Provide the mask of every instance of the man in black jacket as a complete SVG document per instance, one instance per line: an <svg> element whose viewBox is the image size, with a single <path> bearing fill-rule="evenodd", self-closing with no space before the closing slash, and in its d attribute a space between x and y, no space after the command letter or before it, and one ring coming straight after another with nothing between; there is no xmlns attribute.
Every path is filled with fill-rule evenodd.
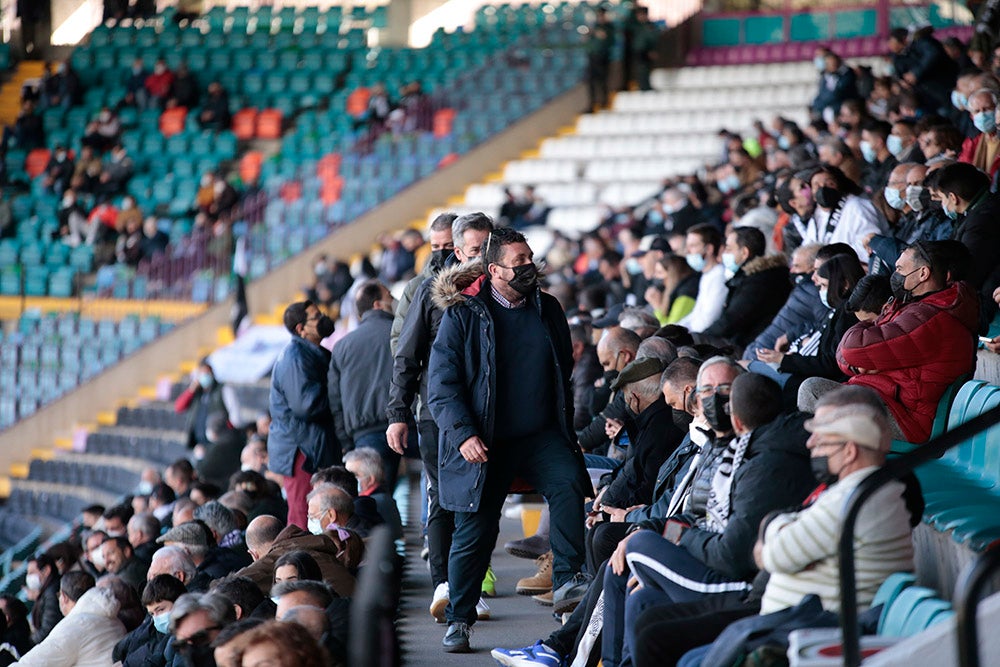
<svg viewBox="0 0 1000 667"><path fill-rule="evenodd" d="M410 423L413 419L413 406L416 401L418 442L428 487L427 546L431 577L435 590L432 612L443 618L443 605L448 601L448 557L454 525L453 513L441 507L438 497L438 429L427 407L427 368L432 344L437 334L443 312L434 302L431 292L437 272L419 286L413 296L397 340L386 416L389 423L386 436L389 446L400 455L404 451ZM472 213L455 218L451 230L454 248L454 262L465 263L477 259L494 224L484 213Z"/></svg>
<svg viewBox="0 0 1000 667"><path fill-rule="evenodd" d="M716 321L702 332L703 336L721 338L742 348L751 343L772 321L786 301L791 288L786 260L781 255L765 256L766 246L764 235L759 229L751 227L736 227L727 236L726 243L722 257L726 270L734 274L727 282L728 291L723 311Z"/></svg>
<svg viewBox="0 0 1000 667"><path fill-rule="evenodd" d="M395 488L400 455L389 447L385 435L387 424L385 415L393 364L389 346L390 333L393 320L393 300L388 288L376 281L368 281L359 288L356 295L356 309L361 321L356 329L337 342L332 351L328 379L329 403L338 439L348 449L367 447L375 449L383 458L386 488L391 492Z"/></svg>
<svg viewBox="0 0 1000 667"><path fill-rule="evenodd" d="M439 499L443 507L455 511L456 526L449 561L450 602L447 609L448 631L442 644L448 652L469 652L470 625L476 621L476 601L498 533L500 511L514 477L521 473L547 499L551 514L554 588L573 585L584 563L583 499L592 492L581 453L573 438L571 373L572 351L565 313L554 298L540 291L533 255L523 235L507 228L491 232L480 267L442 272L435 281L436 301L445 312L431 353L428 395L430 409L441 429L439 445Z"/></svg>

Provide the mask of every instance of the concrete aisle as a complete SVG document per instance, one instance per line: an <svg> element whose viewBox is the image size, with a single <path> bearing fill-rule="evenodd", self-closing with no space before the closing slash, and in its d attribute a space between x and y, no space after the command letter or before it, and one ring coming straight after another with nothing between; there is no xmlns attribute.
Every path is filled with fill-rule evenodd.
<svg viewBox="0 0 1000 667"><path fill-rule="evenodd" d="M510 556L502 549L503 542L522 537L520 522L504 518L501 522L501 530L497 548L494 552L493 566L497 576L497 598L487 599L492 615L490 620L477 622L471 640L473 654L447 654L442 649L440 644L447 626L437 624L428 612L432 589L426 562L420 559L419 497L410 496L407 533L407 548L399 629L403 650L403 663L408 667L484 666L496 664L489 655L493 647L519 647L528 645L546 636L558 627L549 607L543 607L527 596L515 595L514 590L517 580L535 573L535 562Z"/></svg>

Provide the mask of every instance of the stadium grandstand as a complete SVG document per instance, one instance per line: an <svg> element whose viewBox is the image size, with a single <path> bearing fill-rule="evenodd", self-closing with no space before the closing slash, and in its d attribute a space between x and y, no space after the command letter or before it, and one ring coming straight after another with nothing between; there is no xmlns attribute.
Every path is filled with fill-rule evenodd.
<svg viewBox="0 0 1000 667"><path fill-rule="evenodd" d="M1000 3L996 0L697 0L485 2L481 0L0 0L0 659L4 664L164 666L621 665L998 665L1000 638L987 630L1000 616L1000 109Z"/></svg>

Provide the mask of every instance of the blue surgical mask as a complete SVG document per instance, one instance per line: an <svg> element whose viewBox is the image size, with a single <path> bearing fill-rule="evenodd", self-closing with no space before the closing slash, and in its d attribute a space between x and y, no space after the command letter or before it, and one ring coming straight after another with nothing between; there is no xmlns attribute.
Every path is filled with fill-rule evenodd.
<svg viewBox="0 0 1000 667"><path fill-rule="evenodd" d="M957 220L959 214L957 209L949 208L947 201L942 201L942 210L948 219L953 220Z"/></svg>
<svg viewBox="0 0 1000 667"><path fill-rule="evenodd" d="M989 134L995 131L996 125L995 111L983 111L973 115L973 123L978 130L985 134Z"/></svg>
<svg viewBox="0 0 1000 667"><path fill-rule="evenodd" d="M730 174L717 182L717 185L721 193L726 194L738 190L740 185L739 177L734 174Z"/></svg>
<svg viewBox="0 0 1000 667"><path fill-rule="evenodd" d="M626 271L631 275L637 275L642 273L642 268L641 264L637 258L629 258L625 264Z"/></svg>
<svg viewBox="0 0 1000 667"><path fill-rule="evenodd" d="M906 200L901 195L898 189L887 186L884 190L884 195L888 205L897 210L903 210L906 204Z"/></svg>
<svg viewBox="0 0 1000 667"><path fill-rule="evenodd" d="M877 159L877 154L873 146L868 141L860 141L860 150L865 161L869 163L874 163Z"/></svg>
<svg viewBox="0 0 1000 667"><path fill-rule="evenodd" d="M778 136L777 143L781 150L787 150L791 147L789 139L784 135Z"/></svg>
<svg viewBox="0 0 1000 667"><path fill-rule="evenodd" d="M647 221L652 225L661 225L664 221L664 215L658 210L654 208L649 211L647 215Z"/></svg>
<svg viewBox="0 0 1000 667"><path fill-rule="evenodd" d="M208 373L200 373L198 377L198 382L201 387L205 390L210 389L214 381L212 374Z"/></svg>
<svg viewBox="0 0 1000 667"><path fill-rule="evenodd" d="M706 261L703 255L692 253L688 253L685 258L689 266L696 272L700 272L705 268Z"/></svg>
<svg viewBox="0 0 1000 667"><path fill-rule="evenodd" d="M168 634L170 611L152 616L152 623L156 631L162 634Z"/></svg>
<svg viewBox="0 0 1000 667"><path fill-rule="evenodd" d="M903 153L904 149L902 139L896 135L890 135L887 139L887 148L892 155L897 158Z"/></svg>
<svg viewBox="0 0 1000 667"><path fill-rule="evenodd" d="M951 102L954 107L959 110L965 110L968 102L968 98L957 90L953 90L951 93Z"/></svg>
<svg viewBox="0 0 1000 667"><path fill-rule="evenodd" d="M828 288L820 288L819 291L819 297L821 301L825 307L830 308L830 305L828 299Z"/></svg>
<svg viewBox="0 0 1000 667"><path fill-rule="evenodd" d="M276 605L279 603L280 597L281 596L271 596L270 598L272 602Z"/></svg>
<svg viewBox="0 0 1000 667"><path fill-rule="evenodd" d="M136 490L137 494L143 496L147 496L151 494L153 490L153 484L147 481L142 481L137 485Z"/></svg>
<svg viewBox="0 0 1000 667"><path fill-rule="evenodd" d="M723 253L722 260L723 265L726 271L732 274L737 273L740 267L736 260L734 253Z"/></svg>
<svg viewBox="0 0 1000 667"><path fill-rule="evenodd" d="M814 66L817 70L821 72L825 70L825 57L820 55L814 57L813 62Z"/></svg>

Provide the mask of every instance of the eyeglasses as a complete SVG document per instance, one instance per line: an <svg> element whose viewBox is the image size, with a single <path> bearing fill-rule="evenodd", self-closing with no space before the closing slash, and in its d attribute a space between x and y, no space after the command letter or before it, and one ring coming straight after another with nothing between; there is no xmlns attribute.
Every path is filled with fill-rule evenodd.
<svg viewBox="0 0 1000 667"><path fill-rule="evenodd" d="M174 645L179 650L183 650L189 647L200 647L209 645L213 639L210 635L210 633L221 631L221 626L212 626L201 630L193 634L185 640L175 640Z"/></svg>
<svg viewBox="0 0 1000 667"><path fill-rule="evenodd" d="M699 386L695 388L695 391L699 396L706 397L716 393L723 396L728 396L731 394L732 384L726 383L728 384L721 384L716 386L708 385Z"/></svg>

